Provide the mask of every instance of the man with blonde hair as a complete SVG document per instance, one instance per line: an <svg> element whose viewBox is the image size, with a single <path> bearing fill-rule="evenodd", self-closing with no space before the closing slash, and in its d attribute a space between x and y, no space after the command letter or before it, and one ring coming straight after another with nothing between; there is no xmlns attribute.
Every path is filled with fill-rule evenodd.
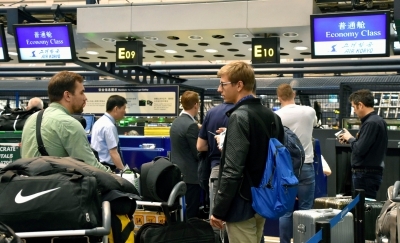
<svg viewBox="0 0 400 243"><path fill-rule="evenodd" d="M311 209L313 205L314 200L315 180L315 176L313 164L313 155L314 157L312 139L313 127L316 126L316 113L313 107L296 105L295 102L295 93L290 85L291 84L280 84L277 89L277 95L282 107L275 113L280 116L283 126L287 127L295 133L299 139L305 151L305 160L299 176L298 196L299 208L301 210ZM290 243L293 236L293 219L292 212L289 212L281 217L279 221L280 243Z"/></svg>
<svg viewBox="0 0 400 243"><path fill-rule="evenodd" d="M185 196L187 207L187 218L197 217L200 203L200 197L201 189L199 183L197 171L199 158L198 160L196 145L199 129L197 122L194 117L199 113L200 101L198 93L191 91L185 91L181 97L181 102L183 109L179 117L174 120L170 129L171 151L170 155L172 163L178 165L183 175L183 180L187 186L187 191Z"/></svg>
<svg viewBox="0 0 400 243"><path fill-rule="evenodd" d="M254 97L253 92L255 81L254 71L250 65L243 62L232 62L222 67L217 74L220 79L218 90L225 102L236 104L233 108L226 113L229 118L219 169L217 192L214 199L214 206L210 220L212 226L222 229L225 221L230 243L240 243L244 242L259 243L262 237L265 219L255 212L252 206L251 184L258 187L265 169L269 143L270 138L266 131L282 143L284 138L283 128L278 116L277 118L278 124L275 124L275 115L270 109L263 106L260 99Z"/></svg>

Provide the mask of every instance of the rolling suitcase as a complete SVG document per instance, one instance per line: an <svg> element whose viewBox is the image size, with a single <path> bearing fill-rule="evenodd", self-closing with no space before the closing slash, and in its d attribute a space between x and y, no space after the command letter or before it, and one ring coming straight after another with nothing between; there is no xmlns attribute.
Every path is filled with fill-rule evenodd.
<svg viewBox="0 0 400 243"><path fill-rule="evenodd" d="M374 231L375 231L376 220L382 210L383 204L382 202L372 201L365 201L365 213L364 217L365 223L365 240L373 241L375 239L375 235ZM342 197L326 197L316 198L314 202L314 208L317 209L327 208L338 209L342 209L349 204L353 199L349 196Z"/></svg>
<svg viewBox="0 0 400 243"><path fill-rule="evenodd" d="M308 210L300 210L294 211L293 216L293 243L303 243L308 241L316 232L315 228L317 221L328 221L341 212L341 210L333 209L312 209ZM331 229L331 242L340 243L353 243L354 241L353 219L353 215L351 213L347 213L341 221Z"/></svg>

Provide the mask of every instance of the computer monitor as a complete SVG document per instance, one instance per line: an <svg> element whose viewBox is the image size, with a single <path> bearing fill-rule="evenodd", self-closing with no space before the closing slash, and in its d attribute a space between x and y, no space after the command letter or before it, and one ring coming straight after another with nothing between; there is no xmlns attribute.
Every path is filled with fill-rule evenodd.
<svg viewBox="0 0 400 243"><path fill-rule="evenodd" d="M95 120L95 116L92 114L83 114L81 115L85 118L86 122L86 125L85 130L86 134L90 134Z"/></svg>

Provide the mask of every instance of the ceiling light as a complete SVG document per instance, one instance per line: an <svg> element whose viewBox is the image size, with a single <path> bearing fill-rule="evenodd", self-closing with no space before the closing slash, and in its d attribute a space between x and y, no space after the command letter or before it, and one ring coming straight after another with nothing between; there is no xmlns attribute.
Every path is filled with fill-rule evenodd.
<svg viewBox="0 0 400 243"><path fill-rule="evenodd" d="M218 51L219 50L211 49L206 49L205 52L212 53L217 53Z"/></svg>
<svg viewBox="0 0 400 243"><path fill-rule="evenodd" d="M177 51L173 50L164 50L164 52L174 54L172 53L177 53Z"/></svg>
<svg viewBox="0 0 400 243"><path fill-rule="evenodd" d="M248 38L248 35L243 33L236 33L232 36L235 38Z"/></svg>
<svg viewBox="0 0 400 243"><path fill-rule="evenodd" d="M145 36L144 39L150 41L156 41L159 39L157 37L147 36Z"/></svg>
<svg viewBox="0 0 400 243"><path fill-rule="evenodd" d="M9 55L16 56L19 54L15 52L8 52Z"/></svg>
<svg viewBox="0 0 400 243"><path fill-rule="evenodd" d="M116 40L111 38L103 38L101 39L105 42L116 42Z"/></svg>
<svg viewBox="0 0 400 243"><path fill-rule="evenodd" d="M298 46L293 48L296 50L301 50L299 51L306 50L308 49L308 47L302 46Z"/></svg>
<svg viewBox="0 0 400 243"><path fill-rule="evenodd" d="M87 54L94 55L98 55L99 53L95 51L86 51Z"/></svg>
<svg viewBox="0 0 400 243"><path fill-rule="evenodd" d="M192 35L187 37L190 39L193 40L199 40L203 39L203 37L198 35Z"/></svg>
<svg viewBox="0 0 400 243"><path fill-rule="evenodd" d="M283 33L283 37L296 37L300 34L293 32L285 32L287 33Z"/></svg>

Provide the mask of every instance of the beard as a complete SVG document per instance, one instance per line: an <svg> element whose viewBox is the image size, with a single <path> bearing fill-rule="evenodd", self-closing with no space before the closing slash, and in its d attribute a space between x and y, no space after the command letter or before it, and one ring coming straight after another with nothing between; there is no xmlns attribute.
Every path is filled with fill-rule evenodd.
<svg viewBox="0 0 400 243"><path fill-rule="evenodd" d="M73 111L74 115L76 113L82 113L85 105L80 105L82 106L77 105L75 106L73 106Z"/></svg>

